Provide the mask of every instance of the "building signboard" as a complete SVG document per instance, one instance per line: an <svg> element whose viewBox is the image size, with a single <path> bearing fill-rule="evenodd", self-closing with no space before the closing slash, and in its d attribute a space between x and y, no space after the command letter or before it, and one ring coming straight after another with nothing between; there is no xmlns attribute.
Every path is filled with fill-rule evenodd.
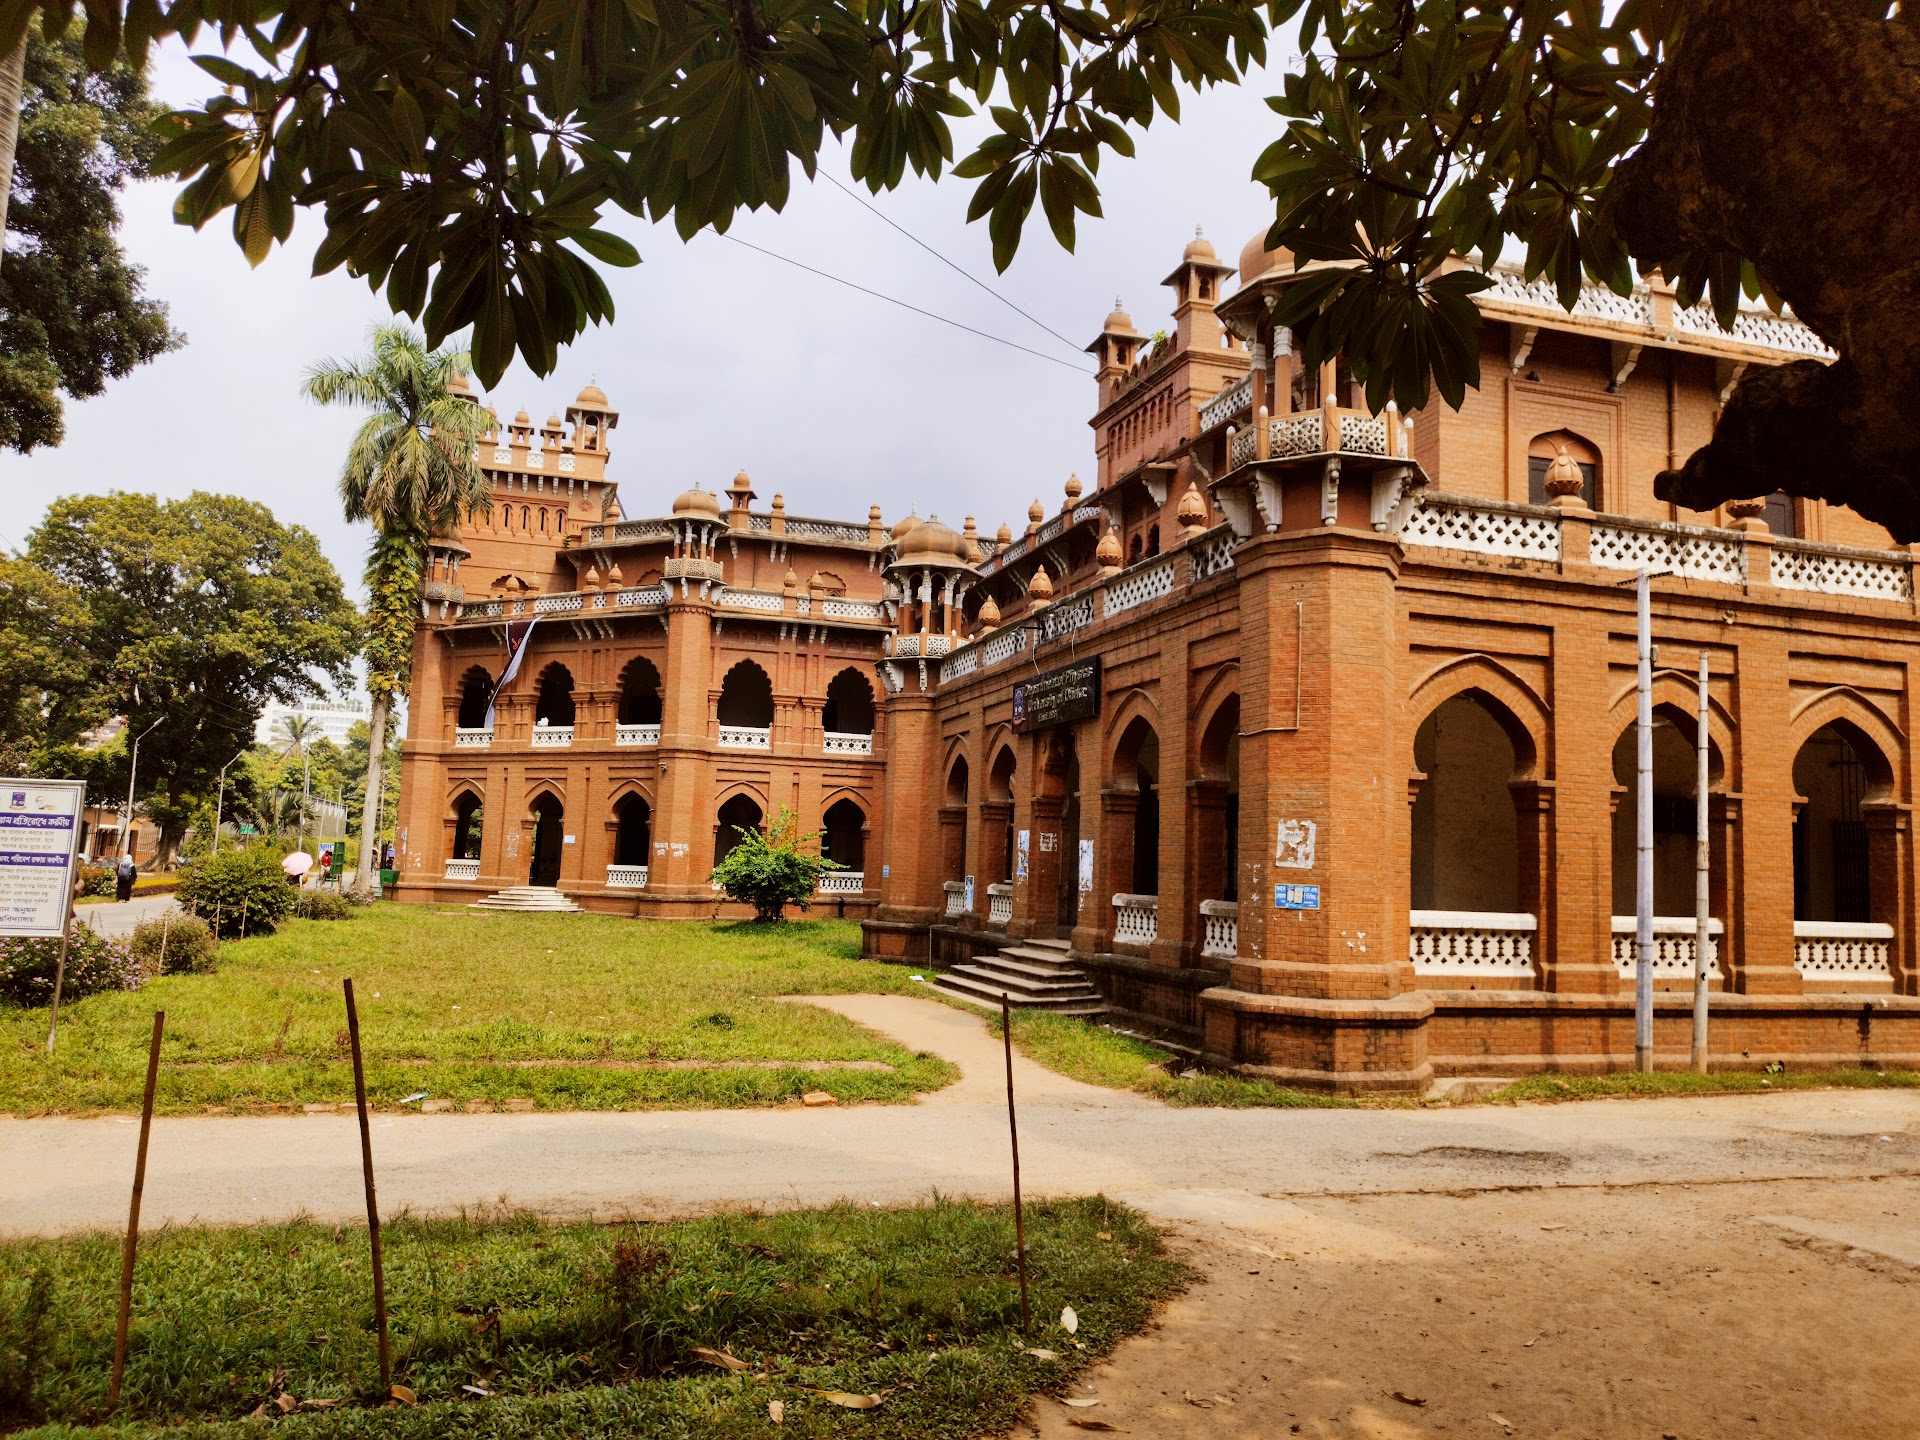
<svg viewBox="0 0 1920 1440"><path fill-rule="evenodd" d="M1091 656L1014 685L1012 703L1014 731L1025 733L1094 718L1100 710L1100 659Z"/></svg>
<svg viewBox="0 0 1920 1440"><path fill-rule="evenodd" d="M65 933L77 857L80 815L84 806L85 783L78 781L19 779L0 779L0 936L58 937Z"/></svg>
<svg viewBox="0 0 1920 1440"><path fill-rule="evenodd" d="M1290 910L1317 910L1321 908L1321 887L1317 885L1304 885L1282 884L1275 887L1275 908Z"/></svg>

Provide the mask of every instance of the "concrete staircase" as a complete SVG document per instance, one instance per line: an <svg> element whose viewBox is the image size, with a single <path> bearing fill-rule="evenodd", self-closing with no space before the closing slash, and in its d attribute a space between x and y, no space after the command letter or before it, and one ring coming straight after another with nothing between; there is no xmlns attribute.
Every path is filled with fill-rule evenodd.
<svg viewBox="0 0 1920 1440"><path fill-rule="evenodd" d="M1068 946L1066 941L1035 939L1004 947L992 956L979 957L941 973L931 985L942 994L997 1011L1003 994L1014 1007L1042 1009L1062 1014L1091 1018L1106 1013L1103 999L1080 971L1068 963Z"/></svg>
<svg viewBox="0 0 1920 1440"><path fill-rule="evenodd" d="M581 908L556 888L544 886L517 886L496 892L472 904L467 908L524 913L581 913Z"/></svg>

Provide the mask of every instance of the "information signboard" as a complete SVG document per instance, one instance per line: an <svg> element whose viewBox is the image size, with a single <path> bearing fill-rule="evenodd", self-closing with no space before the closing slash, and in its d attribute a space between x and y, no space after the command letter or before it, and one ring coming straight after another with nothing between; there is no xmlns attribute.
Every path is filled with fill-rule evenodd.
<svg viewBox="0 0 1920 1440"><path fill-rule="evenodd" d="M1024 733L1092 718L1099 713L1101 671L1099 657L1090 657L1045 673L1014 685L1012 701L1012 723L1016 733Z"/></svg>
<svg viewBox="0 0 1920 1440"><path fill-rule="evenodd" d="M59 937L65 932L75 870L85 789L82 781L0 778L0 936Z"/></svg>

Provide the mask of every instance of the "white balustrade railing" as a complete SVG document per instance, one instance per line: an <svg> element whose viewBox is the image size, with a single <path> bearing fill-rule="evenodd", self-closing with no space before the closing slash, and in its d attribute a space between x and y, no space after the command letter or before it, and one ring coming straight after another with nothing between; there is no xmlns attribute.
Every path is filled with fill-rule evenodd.
<svg viewBox="0 0 1920 1440"><path fill-rule="evenodd" d="M825 873L820 877L816 886L816 892L823 894L860 894L864 889L864 872L860 870L842 870Z"/></svg>
<svg viewBox="0 0 1920 1440"><path fill-rule="evenodd" d="M486 748L490 746L492 730L484 727L460 727L455 731L455 745L456 749Z"/></svg>
<svg viewBox="0 0 1920 1440"><path fill-rule="evenodd" d="M723 748L748 749L770 749L771 727L748 727L723 725L719 727L718 745Z"/></svg>
<svg viewBox="0 0 1920 1440"><path fill-rule="evenodd" d="M574 736L574 727L570 725L566 726L536 725L531 734L531 745L535 748L565 748L571 746Z"/></svg>
<svg viewBox="0 0 1920 1440"><path fill-rule="evenodd" d="M1558 562L1562 554L1559 513L1546 508L1478 500L1429 492L1409 513L1399 536L1404 544L1498 556Z"/></svg>
<svg viewBox="0 0 1920 1440"><path fill-rule="evenodd" d="M1805 980L1840 980L1885 981L1892 977L1891 957L1894 927L1880 923L1795 921L1795 968Z"/></svg>
<svg viewBox="0 0 1920 1440"><path fill-rule="evenodd" d="M606 887L618 889L638 889L645 888L648 881L649 867L645 865L624 865L610 864L607 868Z"/></svg>
<svg viewBox="0 0 1920 1440"><path fill-rule="evenodd" d="M988 915L989 923L993 925L1004 926L1010 922L1012 911L1012 885L1007 883L994 883L987 886L989 906Z"/></svg>
<svg viewBox="0 0 1920 1440"><path fill-rule="evenodd" d="M1014 626L1000 631L981 642L982 660L985 665L992 666L1023 652L1027 648L1028 634L1025 626Z"/></svg>
<svg viewBox="0 0 1920 1440"><path fill-rule="evenodd" d="M821 614L828 618L875 620L880 619L880 608L877 603L869 601L851 600L840 597L825 597L820 604Z"/></svg>
<svg viewBox="0 0 1920 1440"><path fill-rule="evenodd" d="M824 752L832 754L869 755L873 754L873 737L871 733L840 732L824 732Z"/></svg>
<svg viewBox="0 0 1920 1440"><path fill-rule="evenodd" d="M1277 457L1317 454L1323 451L1323 414L1318 410L1299 414L1275 417L1269 419L1269 455Z"/></svg>
<svg viewBox="0 0 1920 1440"><path fill-rule="evenodd" d="M620 608L661 606L666 603L667 593L664 585L657 584L623 589L617 592L617 604Z"/></svg>
<svg viewBox="0 0 1920 1440"><path fill-rule="evenodd" d="M1199 906L1202 919L1203 935L1201 953L1204 957L1231 960L1237 956L1237 902L1205 900Z"/></svg>
<svg viewBox="0 0 1920 1440"><path fill-rule="evenodd" d="M1235 568L1232 553L1234 538L1230 528L1223 528L1220 532L1190 549L1191 582L1198 582Z"/></svg>
<svg viewBox="0 0 1920 1440"><path fill-rule="evenodd" d="M533 613L538 614L567 613L582 610L584 601L582 595L574 593L537 597L533 603Z"/></svg>
<svg viewBox="0 0 1920 1440"><path fill-rule="evenodd" d="M782 593L728 588L719 596L719 603L724 606L773 613L781 612L784 608L784 597Z"/></svg>
<svg viewBox="0 0 1920 1440"><path fill-rule="evenodd" d="M1200 408L1200 425L1203 430L1209 429L1237 415L1251 406L1251 376L1249 375L1223 389L1211 400Z"/></svg>
<svg viewBox="0 0 1920 1440"><path fill-rule="evenodd" d="M965 884L961 881L949 881L942 884L945 895L945 907L944 914L948 917L957 917L965 914Z"/></svg>
<svg viewBox="0 0 1920 1440"><path fill-rule="evenodd" d="M444 879L456 881L473 881L479 878L481 861L477 858L466 859L450 858L445 861Z"/></svg>
<svg viewBox="0 0 1920 1440"><path fill-rule="evenodd" d="M1712 529L1661 522L1636 522L1610 518L1593 524L1590 537L1590 562L1599 567L1622 570L1663 570L1681 577L1739 585L1746 580L1746 548L1742 536Z"/></svg>
<svg viewBox="0 0 1920 1440"><path fill-rule="evenodd" d="M1532 948L1539 922L1531 913L1424 910L1409 911L1409 955L1415 974L1492 976L1530 983L1535 976Z"/></svg>
<svg viewBox="0 0 1920 1440"><path fill-rule="evenodd" d="M1780 538L1773 543L1769 573L1773 585L1788 589L1909 603L1913 598L1912 561L1905 555L1813 544Z"/></svg>
<svg viewBox="0 0 1920 1440"><path fill-rule="evenodd" d="M1157 935L1157 895L1116 893L1111 899L1116 913L1114 939L1117 944L1144 946L1153 942Z"/></svg>
<svg viewBox="0 0 1920 1440"><path fill-rule="evenodd" d="M981 649L978 645L970 644L952 654L941 668L941 678L943 682L950 680L958 680L974 673L978 670L981 660Z"/></svg>
<svg viewBox="0 0 1920 1440"><path fill-rule="evenodd" d="M1050 642L1090 624L1093 618L1093 600L1091 594L1084 594L1072 599L1054 604L1042 613L1040 624L1040 640Z"/></svg>
<svg viewBox="0 0 1920 1440"><path fill-rule="evenodd" d="M1115 577L1107 583L1103 593L1103 613L1110 617L1172 593L1175 586L1174 564L1170 557L1154 565Z"/></svg>
<svg viewBox="0 0 1920 1440"><path fill-rule="evenodd" d="M1654 974L1655 979L1691 979L1694 972L1697 922L1694 917L1654 916L1653 920ZM1633 978L1636 972L1636 917L1614 915L1611 919L1611 958L1622 978ZM1721 978L1718 952L1724 925L1717 919L1709 919L1708 972L1710 978Z"/></svg>
<svg viewBox="0 0 1920 1440"><path fill-rule="evenodd" d="M620 746L656 746L660 743L661 726L658 722L651 724L617 724L615 734L616 744Z"/></svg>

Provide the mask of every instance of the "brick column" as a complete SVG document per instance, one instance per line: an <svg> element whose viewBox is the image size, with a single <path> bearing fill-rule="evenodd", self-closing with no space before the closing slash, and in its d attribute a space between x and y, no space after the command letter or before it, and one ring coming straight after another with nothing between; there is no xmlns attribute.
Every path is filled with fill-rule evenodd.
<svg viewBox="0 0 1920 1440"><path fill-rule="evenodd" d="M1188 849L1190 882L1186 885L1185 908L1193 913L1197 927L1198 904L1206 900L1224 900L1227 887L1225 830L1229 786L1223 780L1199 779L1188 781L1184 821L1189 833ZM1187 950L1184 963L1192 965L1204 964L1197 943ZM1162 824L1168 820L1163 808ZM1165 921L1165 900L1161 920Z"/></svg>
<svg viewBox="0 0 1920 1440"><path fill-rule="evenodd" d="M1516 815L1516 846L1517 904L1520 911L1533 913L1537 923L1533 950L1537 966L1545 974L1544 957L1556 953L1557 928L1555 924L1553 848L1555 790L1552 782L1534 780L1514 782L1510 787Z"/></svg>
<svg viewBox="0 0 1920 1440"><path fill-rule="evenodd" d="M1098 814L1094 830L1094 890L1082 897L1072 941L1073 949L1090 953L1113 950L1115 925L1114 894L1134 891L1133 867L1135 834L1140 797L1135 789L1108 788L1101 791L1097 806L1081 806L1083 832L1090 818ZM1078 859L1075 855L1076 883Z"/></svg>
<svg viewBox="0 0 1920 1440"><path fill-rule="evenodd" d="M1597 596L1592 606L1564 611L1553 633L1552 705L1555 718L1550 762L1555 781L1545 840L1544 877L1551 891L1541 907L1551 914L1551 931L1542 941L1542 985L1549 991L1605 994L1620 991L1623 983L1611 960L1613 898L1612 819L1617 797L1612 758L1615 735L1609 726L1614 680L1609 665L1615 627L1624 624L1631 635L1632 610L1620 611L1616 591L1611 605Z"/></svg>
<svg viewBox="0 0 1920 1440"><path fill-rule="evenodd" d="M1734 947L1737 967L1729 972L1728 988L1750 994L1798 994L1804 989L1794 964L1794 896L1793 825L1798 802L1793 775L1796 748L1792 737L1789 632L1755 629L1738 632L1737 653L1740 785L1737 902L1741 930Z"/></svg>
<svg viewBox="0 0 1920 1440"><path fill-rule="evenodd" d="M1425 1023L1433 1004L1416 991L1407 952L1405 775L1410 738L1399 733L1398 541L1382 534L1340 527L1318 527L1255 537L1237 549L1242 677L1239 955L1229 985L1203 992L1205 1051L1216 1061L1292 1083L1335 1089L1421 1089L1428 1081ZM1318 887L1318 909L1276 909L1276 886Z"/></svg>
<svg viewBox="0 0 1920 1440"><path fill-rule="evenodd" d="M648 892L711 903L713 895L707 879L712 867L713 827L709 717L713 656L710 606L693 591L682 597L674 586L668 589L666 653L663 657L661 735L655 756L660 768L652 826L653 853L649 858Z"/></svg>
<svg viewBox="0 0 1920 1440"><path fill-rule="evenodd" d="M941 794L937 768L940 756L939 725L932 694L920 692L916 679L910 677L906 688L888 701L890 761L885 772L885 813L892 815L924 814L930 796ZM924 928L940 918L944 903L940 825L898 824L886 826L882 842L883 867L887 875L875 920L884 925ZM919 936L919 948L904 953L925 954L926 936Z"/></svg>
<svg viewBox="0 0 1920 1440"><path fill-rule="evenodd" d="M1916 975L1913 942L1914 920L1914 892L1912 883L1911 808L1893 804L1868 804L1861 807L1868 838L1869 889L1872 921L1893 926L1895 934L1889 951L1895 994L1915 994Z"/></svg>

